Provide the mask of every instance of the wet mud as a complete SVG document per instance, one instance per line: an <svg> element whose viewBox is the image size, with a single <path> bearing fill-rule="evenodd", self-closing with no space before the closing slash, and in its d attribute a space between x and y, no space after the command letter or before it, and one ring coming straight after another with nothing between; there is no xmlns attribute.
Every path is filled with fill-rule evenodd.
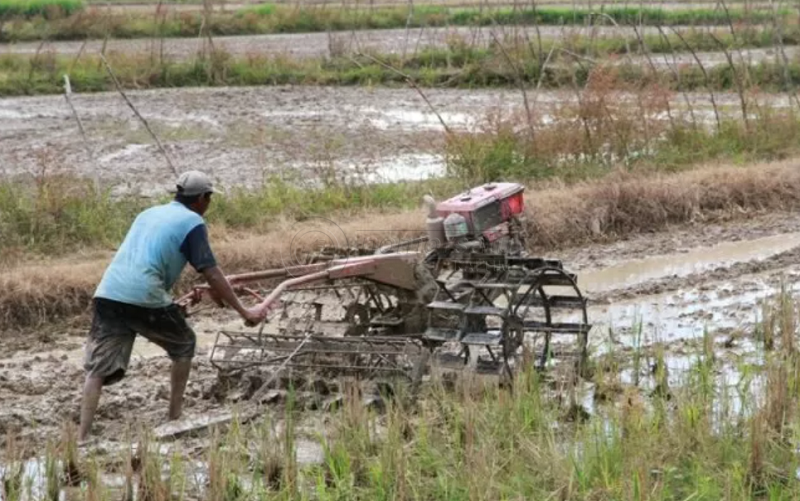
<svg viewBox="0 0 800 501"><path fill-rule="evenodd" d="M477 130L488 126L486 118L496 114L507 116L524 105L521 94L512 90L473 90L431 89L424 91L436 114L416 91L407 88L287 87L168 89L127 92L130 99L155 132L178 169L199 168L211 173L222 187L259 188L266 178L278 176L300 185L318 185L325 181L377 182L442 176L446 170L443 152L445 133L436 112L452 131ZM88 150L64 96L0 99L0 175L33 178L57 173L97 179L116 194L126 193L147 196L163 193L171 184L173 175L155 141L117 93L73 95L73 102L88 135ZM561 106L575 102L576 96L570 91L540 92L536 109L544 120ZM735 94L719 94L715 97L722 111L738 102ZM697 116L709 102L706 93L691 94ZM765 106L784 106L787 102L779 97L763 98ZM614 99L635 102L635 96L620 93ZM675 97L675 110L681 109L682 98Z"/></svg>

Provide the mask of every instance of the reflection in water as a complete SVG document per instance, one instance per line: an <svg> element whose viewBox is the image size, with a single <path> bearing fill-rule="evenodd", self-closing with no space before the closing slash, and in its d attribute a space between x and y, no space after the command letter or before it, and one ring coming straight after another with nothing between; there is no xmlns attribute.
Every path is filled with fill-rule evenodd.
<svg viewBox="0 0 800 501"><path fill-rule="evenodd" d="M622 333L634 331L640 328L649 339L667 342L701 337L706 330L749 328L756 322L760 301L776 293L775 286L767 282L766 277L749 276L716 283L711 287L702 287L657 294L645 295L608 304L590 304L589 315L593 328L589 341L598 346L607 343L609 330ZM602 297L603 292L623 289L652 280L670 277L682 277L741 262L764 259L800 246L800 232L740 242L726 242L715 246L693 249L684 253L652 257L623 263L600 270L579 273L579 283L583 291L589 295ZM618 340L629 347L631 342L621 335Z"/></svg>
<svg viewBox="0 0 800 501"><path fill-rule="evenodd" d="M47 480L46 457L27 459L23 464L23 469L21 482L23 491L21 501L29 501L47 499ZM180 464L188 484L182 486L185 490L198 492L202 493L209 481L208 465L204 462L187 459ZM318 442L300 438L295 443L295 458L298 466L317 464L324 461L324 449ZM122 492L126 487L127 480L124 474L118 473L101 473L100 478L104 487L111 491ZM85 486L79 486L62 488L59 493L58 501L81 500L85 498ZM163 475L166 479L169 475L170 463L168 459L174 451L166 444L160 444L158 448L158 453L167 460L163 462ZM8 467L0 463L0 480L7 473ZM134 476L133 481L134 485L133 492L135 499L137 491L138 476ZM59 460L55 466L59 472L62 471L63 465ZM2 494L4 489L0 488L0 501L7 501ZM111 449L121 449L123 444L118 444ZM244 483L248 483L251 479L240 478ZM136 446L134 443L133 450L135 455Z"/></svg>
<svg viewBox="0 0 800 501"><path fill-rule="evenodd" d="M767 237L748 241L726 242L710 247L702 247L683 253L655 256L643 259L628 261L599 270L588 270L579 274L579 286L587 293L600 292L628 287L654 279L676 276L686 276L718 267L756 259L763 259L789 250L800 245L800 232Z"/></svg>

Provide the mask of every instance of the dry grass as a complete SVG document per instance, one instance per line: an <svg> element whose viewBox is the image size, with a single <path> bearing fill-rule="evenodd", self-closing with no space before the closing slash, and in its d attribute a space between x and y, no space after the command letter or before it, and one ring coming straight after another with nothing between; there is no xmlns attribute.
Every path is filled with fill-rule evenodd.
<svg viewBox="0 0 800 501"><path fill-rule="evenodd" d="M754 211L800 209L800 173L796 168L797 159L772 163L754 164L747 167L727 166L711 166L678 174L640 175L621 172L600 180L566 187L530 187L527 195L528 241L531 252L545 250L549 253L557 249L597 241L607 241L637 233L662 230L671 225L709 220L722 217L745 217ZM298 223L287 221L265 234L251 235L217 226L212 227L212 242L222 267L228 273L285 266L295 264L294 253L305 253L324 245L376 247L387 243L417 236L424 230L424 212L420 210L390 214L353 216L345 222L338 221L334 215L329 219L317 218ZM53 320L79 314L87 309L93 291L111 257L110 253L93 255L85 259L58 260L21 265L5 270L0 277L0 328L40 325ZM195 273L187 270L179 289L196 280Z"/></svg>
<svg viewBox="0 0 800 501"><path fill-rule="evenodd" d="M8 328L27 325L33 322L42 323L79 313L88 306L91 295L102 273L101 266L105 265L106 261L98 260L79 264L57 263L59 264L25 266L3 273L0 278L0 326Z"/></svg>
<svg viewBox="0 0 800 501"><path fill-rule="evenodd" d="M649 174L645 176L635 176L622 172L597 182L588 182L565 189L552 188L537 193L529 203L531 246L549 248L577 245L591 241L608 240L643 231L659 231L673 224L701 221L723 215L734 215L752 211L792 209L800 206L797 195L800 184L800 173L797 168L798 159L756 164L747 167L725 166L713 166L676 174Z"/></svg>

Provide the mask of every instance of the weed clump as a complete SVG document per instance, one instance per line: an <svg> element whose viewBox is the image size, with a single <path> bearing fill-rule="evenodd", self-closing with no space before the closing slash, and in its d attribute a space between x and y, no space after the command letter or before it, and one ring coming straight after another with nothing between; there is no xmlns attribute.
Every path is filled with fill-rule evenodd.
<svg viewBox="0 0 800 501"><path fill-rule="evenodd" d="M448 174L473 184L500 179L546 180L556 178L569 183L607 176L622 169L634 172L677 172L692 166L722 159L743 163L761 159L781 159L795 152L795 139L800 133L800 123L793 112L779 113L764 110L746 122L729 115L710 123L698 120L693 109L676 109L670 103L672 93L659 82L633 84L627 81L620 68L599 65L587 74L586 82L575 101L557 105L546 111L520 112L488 117L477 131L453 133L448 136L447 153Z"/></svg>
<svg viewBox="0 0 800 501"><path fill-rule="evenodd" d="M65 18L73 15L83 10L85 6L84 0L0 0L0 21L17 17L26 18L40 17L47 20L56 20Z"/></svg>

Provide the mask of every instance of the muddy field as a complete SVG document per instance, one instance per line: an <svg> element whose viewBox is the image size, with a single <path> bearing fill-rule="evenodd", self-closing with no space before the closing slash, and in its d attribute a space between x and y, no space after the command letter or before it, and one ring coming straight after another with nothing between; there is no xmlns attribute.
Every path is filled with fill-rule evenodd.
<svg viewBox="0 0 800 501"><path fill-rule="evenodd" d="M301 185L317 185L328 176L369 182L424 179L445 173L445 132L440 119L455 131L479 131L490 115L521 111L524 97L515 90L425 90L431 106L410 88L287 87L166 89L128 92L128 96L158 134L178 169L198 168L211 172L222 188L257 188L269 176L279 176ZM709 332L722 363L715 377L732 386L741 379L739 364L750 361L757 351L752 329L762 316L761 302L785 285L794 292L800 272L800 213L763 213L710 225L703 221L658 233L562 250L537 249L541 254L562 260L567 268L578 273L578 284L589 299L590 345L594 357L610 353L628 354L664 342L671 381L679 382ZM72 99L86 129L89 145L83 143L77 124L63 96L0 99L0 176L33 178L61 173L97 179L116 194L157 195L170 188L174 177L155 143L118 93L76 94ZM0 333L0 435L14 433L27 448L24 453L32 458L69 423L77 423L84 374L82 364L88 320L86 315L36 330ZM483 47L494 38L489 28L448 28L250 36L214 38L215 46L236 55L269 54L298 59L373 51L408 54L429 47L445 47L454 36ZM93 429L107 458L121 450L140 425L163 430L169 399L169 360L157 346L139 338L126 379L104 391ZM198 350L186 394L185 420L206 421L225 416L265 381L262 373L226 384L209 361L212 348L220 330L246 330L240 319L229 311L209 309L191 320L198 334ZM323 448L314 435L325 428L328 412L338 404L342 382L318 377L293 379L288 373L269 394L262 413L280 422L288 382L299 383L299 405L304 411L299 427L298 462L320 462ZM205 42L195 39L109 40L107 51L137 54L151 52L177 59L192 58ZM97 54L103 41L0 44L0 53L33 54L44 51L65 55ZM543 124L549 123L561 107L576 104L573 91L538 92L534 110ZM634 35L630 30L612 27L541 27L543 37ZM201 435L181 438L175 445L198 461L209 441ZM698 120L712 122L714 118L706 92L688 94ZM722 114L740 115L739 97L731 92L714 96ZM695 65L691 54L653 56L655 65ZM775 49L742 50L741 55L752 63L778 58ZM582 407L592 413L594 383L583 382L579 390ZM763 106L784 107L791 103L786 96L760 95ZM697 54L708 67L728 63L723 53ZM116 11L153 12L153 5L113 5L106 8ZM648 5L674 9L714 5L674 2ZM674 95L671 106L677 117L687 108L682 95ZM366 386L366 402L381 407L374 386ZM636 96L619 93L614 100L634 104ZM796 59L799 49L790 46L786 56ZM495 35L514 34L512 27L495 31ZM179 5L175 10L194 10L199 5ZM0 473L6 459L0 450ZM226 11L243 6L226 3ZM626 370L623 382L635 378Z"/></svg>
<svg viewBox="0 0 800 501"><path fill-rule="evenodd" d="M405 88L261 87L130 91L128 96L160 137L178 169L200 168L211 172L223 188L259 186L267 176L281 176L299 184L316 184L330 174L370 182L428 178L444 174L444 131L439 118L455 131L476 131L485 126L488 115L522 110L523 96L515 90L425 90L434 111L416 91ZM774 293L785 278L791 290L800 271L800 214L770 213L720 224L697 224L601 245L595 244L551 253L549 249L538 249L578 273L579 284L590 300L590 345L595 355L611 352L630 353L634 348L665 341L671 377L678 380L707 330L713 333L721 357L728 363L720 378L736 380L736 364L753 353L752 329L760 314L759 301ZM64 173L98 179L117 194L162 195L174 177L151 137L116 92L72 96L88 135L88 150L63 96L0 99L0 176L35 177ZM65 423L77 423L83 372L83 347L88 325L85 315L39 331L3 332L0 351L0 434L16 432L32 454L48 440L59 435ZM141 339L136 344L128 378L104 391L94 428L106 449L117 450L138 425L157 426L164 424L169 396L169 359L155 346ZM452 34L483 44L492 37L486 30L452 28L436 30L385 30L333 35L315 34L217 38L214 43L237 55L254 52L313 57L371 49L399 52L444 45ZM260 377L246 378L229 387L221 383L208 357L220 329L243 330L242 321L228 311L208 310L193 318L200 346L186 393L186 419L208 419L224 415L264 381ZM300 461L319 461L320 445L309 437L323 425L327 410L339 399L337 381L301 380L300 405L305 411L299 446ZM561 107L576 103L572 90L540 92L536 97L536 115L546 124ZM163 48L168 57L190 57L200 42L186 39L166 39ZM697 118L710 122L714 119L706 93L689 94ZM137 51L159 50L153 41L112 42L108 50ZM731 93L714 96L723 114L739 115L739 97ZM285 391L271 392L265 414L280 416ZM83 43L63 42L42 47L64 54L77 54ZM37 43L0 46L0 52L36 53ZM186 438L179 444L198 455L206 444L202 439ZM785 96L761 96L764 106L782 107L790 103ZM776 56L773 50L744 51L756 61ZM689 59L658 56L655 63L694 64ZM582 33L597 36L620 34L618 29L597 28ZM726 64L723 54L699 55L711 64ZM673 96L672 109L678 116L685 106L682 96ZM591 410L591 384L586 385L585 407ZM84 54L99 51L99 42L87 43ZM615 100L634 103L635 96L619 93ZM545 28L545 36L563 36L556 28Z"/></svg>
<svg viewBox="0 0 800 501"><path fill-rule="evenodd" d="M284 175L296 179L328 171L333 164L343 173L367 172L384 178L423 177L441 170L441 163L432 153L441 143L441 135L429 133L441 127L434 116L424 111L424 104L416 93L405 91L335 89L256 88L252 89L201 89L185 91L160 90L130 94L134 104L158 133L179 168L191 165L208 169L227 186L258 186L266 175ZM98 172L104 181L122 190L140 190L145 194L160 190L172 175L151 138L118 95L112 94L75 96L74 103L84 122L95 157L91 161L64 100L58 97L0 101L0 147L5 175L33 173L47 165L50 172L65 171L91 176ZM437 101L445 118L455 127L470 120L468 115L457 111L459 104L478 101L485 107L503 105L502 93L444 94Z"/></svg>
<svg viewBox="0 0 800 501"><path fill-rule="evenodd" d="M404 88L259 87L255 88L164 89L128 93L130 99L160 137L179 170L190 165L208 170L225 186L259 186L266 176L282 176L297 182L314 183L332 171L338 176L368 181L418 179L441 175L445 168L441 152L445 134L438 118L415 90ZM10 176L67 173L98 178L119 193L162 194L173 178L154 141L117 93L108 93L73 96L73 102L85 126L92 154L91 158L63 96L0 99L0 174ZM430 90L425 92L434 108L452 130L480 130L491 113L521 109L522 95L512 90ZM543 121L561 105L572 103L576 99L570 91L540 92L536 107ZM692 94L697 119L714 120L706 94ZM735 94L716 94L716 101L723 113L739 114ZM763 96L764 105L787 106L787 97ZM674 111L683 108L682 96L674 96ZM619 99L634 101L632 96L619 95Z"/></svg>
<svg viewBox="0 0 800 501"><path fill-rule="evenodd" d="M745 222L688 227L604 245L594 245L558 253L569 268L578 272L580 284L590 299L591 345L597 354L611 350L625 353L637 344L644 346L667 341L671 377L679 379L690 355L702 339L705 328L714 334L722 357L740 358L752 354L752 337L748 335L759 315L759 300L775 292L784 278L790 289L796 289L794 282L800 271L800 214L763 214ZM76 421L82 380L82 348L87 325L82 322L72 322L44 332L5 333L10 337L27 336L30 342L0 344L0 429L1 434L13 429L34 444L57 435L65 422ZM130 427L137 424L162 425L167 410L169 362L156 346L138 339L127 379L106 390L98 412L97 431L111 450ZM234 314L212 309L195 317L193 323L199 335L199 350L187 392L186 419L205 419L222 414L261 381L249 381L227 390L216 379L216 372L209 364L209 351L219 330L246 330ZM301 404L310 410L324 409L331 399L334 381L326 381L323 395L301 388ZM265 412L278 408L283 396L278 391L269 397L275 401ZM310 442L305 453L313 457L314 444ZM306 381L318 390L322 381ZM640 336L635 335L639 321L643 322ZM307 415L312 421L319 418L319 412Z"/></svg>

